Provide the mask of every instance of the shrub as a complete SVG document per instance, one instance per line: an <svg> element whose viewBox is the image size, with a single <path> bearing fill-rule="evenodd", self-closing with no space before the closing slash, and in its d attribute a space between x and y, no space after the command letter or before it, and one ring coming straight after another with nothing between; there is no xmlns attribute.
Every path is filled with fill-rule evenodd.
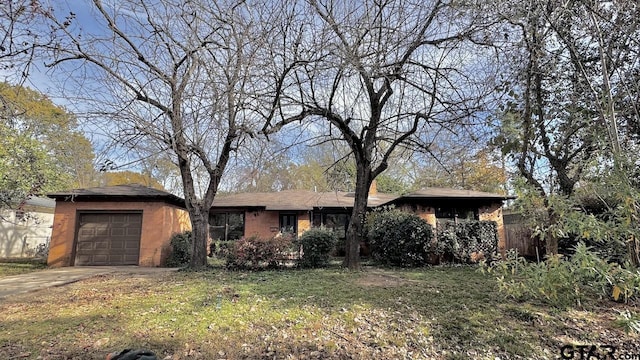
<svg viewBox="0 0 640 360"><path fill-rule="evenodd" d="M432 227L417 215L393 209L374 212L370 213L367 219L367 234L372 258L376 261L383 264L405 267L411 267L422 266L428 263L433 235Z"/></svg>
<svg viewBox="0 0 640 360"><path fill-rule="evenodd" d="M257 269L263 267L277 267L279 262L292 247L292 237L288 236L277 236L270 238L261 238L257 236L251 236L237 240L229 250L226 259L226 267L234 269Z"/></svg>
<svg viewBox="0 0 640 360"><path fill-rule="evenodd" d="M209 257L215 257L218 259L226 259L229 253L236 242L236 240L220 240L219 239L211 241L209 248Z"/></svg>
<svg viewBox="0 0 640 360"><path fill-rule="evenodd" d="M326 266L330 258L330 254L334 249L338 241L337 237L332 230L323 228L312 228L301 235L298 242L302 248L302 256L299 262L300 267L311 268Z"/></svg>
<svg viewBox="0 0 640 360"><path fill-rule="evenodd" d="M435 248L435 253L439 255L442 259L447 260L465 263L476 263L482 259L489 259L497 250L498 237L497 236L497 224L492 221L462 221L458 222L448 221L439 221L437 228L437 244Z"/></svg>
<svg viewBox="0 0 640 360"><path fill-rule="evenodd" d="M617 263L622 264L628 259L627 248L624 239L611 239L603 241L599 239L583 238L568 233L567 236L558 239L558 252L567 255L573 255L574 250L578 243L583 242L595 252L600 257Z"/></svg>
<svg viewBox="0 0 640 360"><path fill-rule="evenodd" d="M171 251L166 262L166 266L171 267L180 267L186 265L190 262L192 250L192 235L190 231L184 231L186 232L175 234L170 238Z"/></svg>
<svg viewBox="0 0 640 360"><path fill-rule="evenodd" d="M506 260L498 262L490 267L483 266L483 270L496 274L500 291L507 296L519 300L538 300L558 308L565 308L572 305L584 306L585 302L593 298L608 298L615 301L623 301L627 302L636 297L640 290L640 273L636 270L631 270L601 258L590 248L583 243L579 243L575 248L573 257L567 259L558 255L548 257L545 261L537 263L530 263L513 251L509 251Z"/></svg>

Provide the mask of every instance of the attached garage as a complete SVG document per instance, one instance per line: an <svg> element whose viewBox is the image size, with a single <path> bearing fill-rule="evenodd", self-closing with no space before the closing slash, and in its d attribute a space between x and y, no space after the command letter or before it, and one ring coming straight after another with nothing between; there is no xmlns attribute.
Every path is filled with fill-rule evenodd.
<svg viewBox="0 0 640 360"><path fill-rule="evenodd" d="M140 185L120 185L115 186L75 190L47 195L56 200L56 205L53 228L48 259L49 266L116 266L127 265L150 266L163 266L170 251L170 239L172 235L191 229L189 217L184 205L184 200L170 193Z"/></svg>
<svg viewBox="0 0 640 360"><path fill-rule="evenodd" d="M138 265L140 250L140 242L142 226L142 212L137 212L79 212L78 217L78 227L75 254L75 265Z"/></svg>

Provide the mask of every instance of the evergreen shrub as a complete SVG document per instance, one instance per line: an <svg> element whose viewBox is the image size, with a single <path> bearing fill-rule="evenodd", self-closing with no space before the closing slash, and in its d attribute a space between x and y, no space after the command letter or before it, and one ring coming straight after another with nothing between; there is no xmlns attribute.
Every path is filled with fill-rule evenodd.
<svg viewBox="0 0 640 360"><path fill-rule="evenodd" d="M166 261L166 267L181 267L186 265L190 262L191 258L192 250L192 235L191 231L184 231L186 232L174 234L170 240L171 251Z"/></svg>
<svg viewBox="0 0 640 360"><path fill-rule="evenodd" d="M305 268L313 268L326 266L329 261L331 252L334 250L338 240L336 235L332 230L324 228L312 228L301 235L298 242L302 249L302 256L299 262L299 266Z"/></svg>
<svg viewBox="0 0 640 360"><path fill-rule="evenodd" d="M428 264L430 255L433 236L432 226L416 215L395 209L387 209L370 213L367 218L367 237L371 252L372 259L380 264L404 267L416 267Z"/></svg>

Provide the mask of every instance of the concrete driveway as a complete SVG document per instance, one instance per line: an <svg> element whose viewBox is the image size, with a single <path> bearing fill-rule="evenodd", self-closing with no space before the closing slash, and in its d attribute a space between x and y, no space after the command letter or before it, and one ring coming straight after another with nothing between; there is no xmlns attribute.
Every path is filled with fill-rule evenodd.
<svg viewBox="0 0 640 360"><path fill-rule="evenodd" d="M49 269L18 275L0 278L0 299L4 298L11 295L25 293L39 290L51 287L61 286L96 276L101 275L114 273L145 274L159 272L165 272L179 270L176 268L156 268L132 266L84 266L80 267L68 267Z"/></svg>

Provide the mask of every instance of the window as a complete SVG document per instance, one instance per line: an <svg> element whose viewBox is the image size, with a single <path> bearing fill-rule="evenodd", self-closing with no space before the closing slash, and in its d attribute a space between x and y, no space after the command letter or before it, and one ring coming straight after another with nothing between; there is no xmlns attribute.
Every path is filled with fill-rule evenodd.
<svg viewBox="0 0 640 360"><path fill-rule="evenodd" d="M329 229L333 230L333 231L339 239L345 239L346 235L347 227L349 219L349 215L345 214L325 214L324 219L324 226Z"/></svg>
<svg viewBox="0 0 640 360"><path fill-rule="evenodd" d="M324 226L325 228L330 229L334 232L339 239L346 239L346 233L350 216L348 214L332 213L314 213L313 218L313 226L316 227Z"/></svg>
<svg viewBox="0 0 640 360"><path fill-rule="evenodd" d="M474 220L478 220L478 214L477 209L467 208L457 207L459 208L449 207L438 207L435 212L436 218L441 219L449 219Z"/></svg>
<svg viewBox="0 0 640 360"><path fill-rule="evenodd" d="M297 234L297 216L294 214L280 214L280 230L282 234L288 233L293 234Z"/></svg>
<svg viewBox="0 0 640 360"><path fill-rule="evenodd" d="M209 222L210 228L210 238L216 240L237 240L244 236L244 212L228 212L224 213L211 213Z"/></svg>

